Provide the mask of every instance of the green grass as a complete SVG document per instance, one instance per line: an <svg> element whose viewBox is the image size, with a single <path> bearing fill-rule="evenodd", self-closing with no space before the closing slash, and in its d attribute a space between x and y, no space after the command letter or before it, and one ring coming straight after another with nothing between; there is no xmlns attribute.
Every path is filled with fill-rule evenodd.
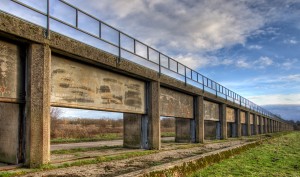
<svg viewBox="0 0 300 177"><path fill-rule="evenodd" d="M161 137L175 137L175 132L162 132L161 135Z"/></svg>
<svg viewBox="0 0 300 177"><path fill-rule="evenodd" d="M267 177L272 176L300 176L300 132L294 132L289 134L272 139L255 148L249 150L241 154L225 160L221 162L208 167L194 173L192 177L219 176L263 176Z"/></svg>
<svg viewBox="0 0 300 177"><path fill-rule="evenodd" d="M67 143L71 143L88 142L102 141L111 140L120 140L122 139L122 135L117 133L107 133L103 134L100 134L92 138L59 138L51 139L51 144L56 144Z"/></svg>
<svg viewBox="0 0 300 177"><path fill-rule="evenodd" d="M100 150L111 149L121 148L124 146L100 146L100 147L84 148L76 148L72 149L58 150L51 151L51 154L71 154L81 152L96 151Z"/></svg>

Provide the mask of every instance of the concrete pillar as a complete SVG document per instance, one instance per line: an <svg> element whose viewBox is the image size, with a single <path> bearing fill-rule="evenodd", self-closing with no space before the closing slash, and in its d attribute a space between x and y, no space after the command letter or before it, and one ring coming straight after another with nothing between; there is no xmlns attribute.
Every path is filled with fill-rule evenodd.
<svg viewBox="0 0 300 177"><path fill-rule="evenodd" d="M236 117L237 131L236 129L237 133L237 137L241 137L242 135L242 126L240 116L240 111L241 113L240 109L236 109Z"/></svg>
<svg viewBox="0 0 300 177"><path fill-rule="evenodd" d="M160 95L160 83L155 81L153 81L149 83L148 90L149 91L148 96L148 117L147 115L148 121L148 148L151 149L160 149L161 147L161 142L160 123L160 99L159 101Z"/></svg>
<svg viewBox="0 0 300 177"><path fill-rule="evenodd" d="M250 119L250 115L249 111L246 111L245 117L246 117L247 131L247 136L251 136L251 128Z"/></svg>
<svg viewBox="0 0 300 177"><path fill-rule="evenodd" d="M203 96L198 96L196 97L195 98L195 131L196 131L195 136L195 142L198 143L203 143L204 141L204 103Z"/></svg>
<svg viewBox="0 0 300 177"><path fill-rule="evenodd" d="M175 121L175 134L176 132L175 138L175 142L182 143L190 143L191 141L191 120L186 118L176 118Z"/></svg>
<svg viewBox="0 0 300 177"><path fill-rule="evenodd" d="M127 148L141 148L143 147L142 140L142 115L140 114L134 114L124 113L123 116L123 127L124 125L123 132L123 146Z"/></svg>
<svg viewBox="0 0 300 177"><path fill-rule="evenodd" d="M227 139L227 128L226 113L226 104L220 104L220 114L221 130L221 139Z"/></svg>
<svg viewBox="0 0 300 177"><path fill-rule="evenodd" d="M253 114L253 117L254 121L253 119L254 132L253 131L254 135L257 135L258 133L258 129L257 125L258 127L257 119L257 115L255 114Z"/></svg>
<svg viewBox="0 0 300 177"><path fill-rule="evenodd" d="M26 127L27 132L26 134L27 138L26 151L26 160L25 164L31 167L39 167L40 165L48 163L50 160L50 96L51 92L50 87L50 81L51 52L49 46L45 45L35 44L31 44L29 48L28 63L28 74L27 83L28 81L27 95L26 110L27 108Z"/></svg>
<svg viewBox="0 0 300 177"><path fill-rule="evenodd" d="M269 133L268 126L268 120L265 116L264 118L264 124L265 132L263 133Z"/></svg>
<svg viewBox="0 0 300 177"><path fill-rule="evenodd" d="M263 120L262 116L259 116L259 120L260 124L259 129L260 127L260 134L263 134L264 133Z"/></svg>

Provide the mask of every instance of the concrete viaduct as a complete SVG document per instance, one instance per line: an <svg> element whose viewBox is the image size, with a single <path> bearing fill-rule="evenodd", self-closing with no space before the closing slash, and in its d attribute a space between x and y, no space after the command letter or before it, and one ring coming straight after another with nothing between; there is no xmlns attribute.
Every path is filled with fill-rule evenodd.
<svg viewBox="0 0 300 177"><path fill-rule="evenodd" d="M123 33L118 33L119 37L118 44L107 43L116 47L117 53L113 54L79 41L53 31L50 27L50 20L60 21L49 15L49 11L43 15L47 17L47 23L46 28L36 24L15 17L3 5L0 14L0 162L15 164L22 163L30 167L37 167L50 161L50 106L111 111L124 113L124 146L131 148L160 149L161 145L160 126L160 116L176 117L176 142L202 143L207 139L223 139L292 130L292 126L281 119L226 88L138 41L133 38L133 49L131 53L121 46L121 37L131 38ZM141 47L146 47L145 62L152 64L153 68L128 60L128 56L136 54ZM80 9L70 6L76 10L76 23L73 27L83 33L78 26ZM149 62L157 52L159 62ZM100 28L99 40L104 40ZM107 24L99 21L100 27ZM143 53L138 56L140 61ZM18 3L13 0L8 3ZM166 58L167 64L163 65ZM171 68L175 63L175 69ZM172 70L173 74L167 74Z"/></svg>

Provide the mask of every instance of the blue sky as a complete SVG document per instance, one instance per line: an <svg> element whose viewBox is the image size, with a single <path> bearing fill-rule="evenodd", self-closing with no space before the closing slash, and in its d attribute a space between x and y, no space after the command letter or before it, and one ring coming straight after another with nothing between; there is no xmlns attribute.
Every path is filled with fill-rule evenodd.
<svg viewBox="0 0 300 177"><path fill-rule="evenodd" d="M300 20L300 0L242 0L238 1L232 0L133 0L129 1L123 0L66 0L66 1L117 28L133 37L138 39L192 68L243 96L260 105L294 105L299 111L300 99ZM65 20L72 20L74 10L57 6L50 10ZM46 10L43 1L22 0L22 2L33 4L37 7ZM93 22L86 19L80 26L86 29L93 29ZM52 4L57 4L58 0L51 0ZM3 4L9 0L3 0Z"/></svg>

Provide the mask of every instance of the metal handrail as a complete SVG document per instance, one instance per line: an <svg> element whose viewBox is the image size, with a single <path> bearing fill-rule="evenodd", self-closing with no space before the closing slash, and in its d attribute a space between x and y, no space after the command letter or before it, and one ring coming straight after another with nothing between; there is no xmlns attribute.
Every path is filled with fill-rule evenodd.
<svg viewBox="0 0 300 177"><path fill-rule="evenodd" d="M117 61L118 63L121 59L122 51L124 51L146 60L159 66L159 74L162 74L162 68L175 73L183 77L186 85L189 79L190 80L197 83L202 85L202 89L204 93L206 87L207 88L213 90L214 90L216 95L221 94L225 95L225 99L244 107L257 112L261 114L278 120L283 121L281 117L270 112L238 94L218 83L201 74L194 70L175 60L167 55L162 53L155 49L123 32L112 26L74 6L62 0L58 1L62 3L75 10L76 17L75 25L71 25L71 24L55 17L51 16L50 11L50 0L46 0L47 6L47 14L41 11L17 0L9 0L27 8L38 13L47 17L46 34L45 32L46 37L50 37L50 29L51 31L50 22L51 19L68 26L90 36L98 39L114 47L118 48L119 59ZM99 33L100 34L96 35L84 30L79 27L79 12L98 22ZM118 35L118 39L117 44L112 41L103 38L102 31L103 25L104 25L115 31ZM121 36L125 36L133 41L133 51L131 51L123 47L122 48ZM142 56L138 54L136 48L138 43L146 47L146 57ZM157 63L151 60L150 50L155 51L158 55L159 62ZM162 65L161 61L161 57L167 58L167 66ZM175 71L171 68L171 62L175 63L177 67ZM184 74L179 72L179 66L184 67ZM193 72L196 76L196 78L193 77ZM191 75L186 75L188 71ZM231 98L232 100L227 99Z"/></svg>

